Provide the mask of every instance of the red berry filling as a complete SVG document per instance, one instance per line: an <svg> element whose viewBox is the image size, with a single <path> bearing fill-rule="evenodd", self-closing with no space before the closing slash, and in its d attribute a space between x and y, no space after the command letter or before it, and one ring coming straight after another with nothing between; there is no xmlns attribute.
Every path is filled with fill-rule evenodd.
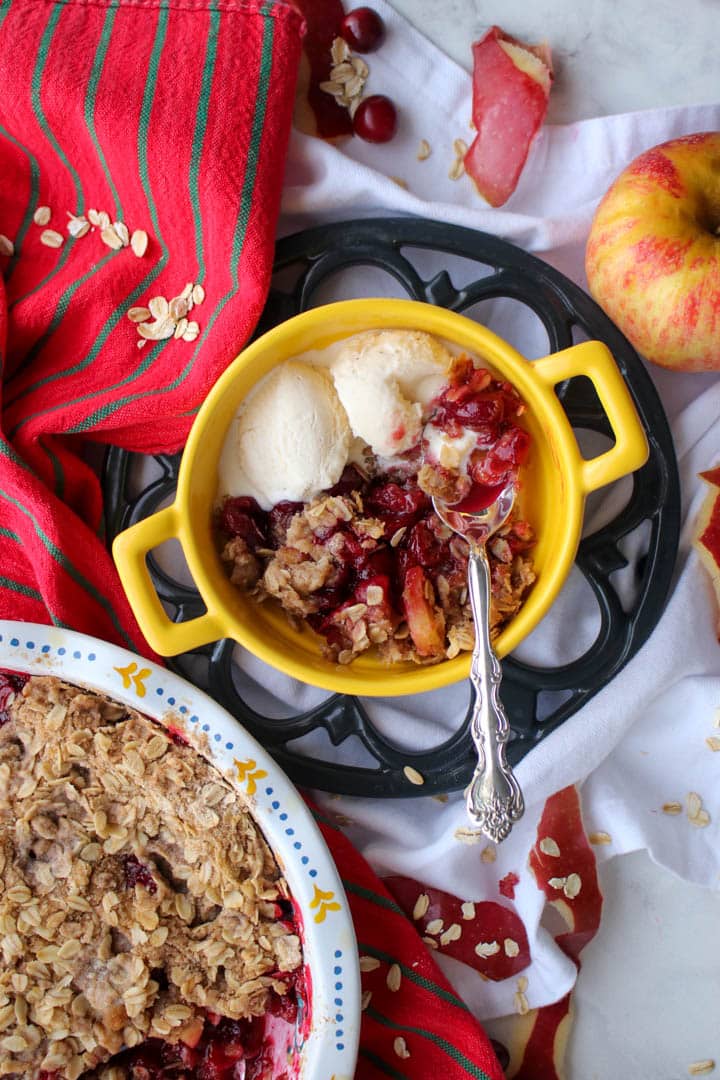
<svg viewBox="0 0 720 1080"><path fill-rule="evenodd" d="M241 537L253 552L258 546L267 546L268 540L268 529L269 519L267 513L261 509L255 499L247 496L226 499L222 507L220 524L222 529L233 537Z"/></svg>
<svg viewBox="0 0 720 1080"><path fill-rule="evenodd" d="M0 675L0 727L10 720L9 706L28 680L29 676L11 672L2 672Z"/></svg>
<svg viewBox="0 0 720 1080"><path fill-rule="evenodd" d="M114 1067L123 1069L129 1080L239 1080L289 1080L289 1072L285 1077L269 1071L273 1062L272 1048L264 1015L240 1021L208 1014L197 1038L189 1045L185 1042L169 1043L152 1037L136 1047L122 1051L103 1066L103 1070ZM287 995L281 996L272 991L267 1013L288 1025L280 1037L292 1047L298 1016L298 998L295 986L291 980ZM40 1080L61 1080L58 1073L42 1073ZM94 1080L100 1072L90 1071L82 1075L81 1080Z"/></svg>
<svg viewBox="0 0 720 1080"><path fill-rule="evenodd" d="M127 888L133 888L137 885L140 885L148 890L153 895L157 893L157 885L148 867L144 864L133 854L122 855L123 869Z"/></svg>

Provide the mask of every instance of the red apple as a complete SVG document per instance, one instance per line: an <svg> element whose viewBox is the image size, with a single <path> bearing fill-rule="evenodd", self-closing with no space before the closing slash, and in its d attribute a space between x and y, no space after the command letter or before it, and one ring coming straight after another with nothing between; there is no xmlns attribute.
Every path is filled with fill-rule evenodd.
<svg viewBox="0 0 720 1080"><path fill-rule="evenodd" d="M707 132L678 138L655 147L640 155L620 174L601 201L592 224L586 250L586 270L590 292L642 355L661 366L687 371L720 370L720 138L720 132Z"/></svg>

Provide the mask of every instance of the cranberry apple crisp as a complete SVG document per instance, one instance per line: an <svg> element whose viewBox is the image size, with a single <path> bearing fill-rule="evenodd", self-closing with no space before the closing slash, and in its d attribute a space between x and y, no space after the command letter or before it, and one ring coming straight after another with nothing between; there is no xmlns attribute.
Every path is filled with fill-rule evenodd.
<svg viewBox="0 0 720 1080"><path fill-rule="evenodd" d="M450 358L443 387L423 413L425 436L419 423L413 444L389 458L366 445L345 468L338 482L309 501L280 501L266 510L251 496L225 497L217 513L217 529L221 555L232 582L258 602L278 600L291 622L304 621L324 638L324 655L345 665L373 645L383 660L434 663L473 648L474 634L467 589L467 543L449 531L433 511L431 495L460 506L472 494L485 493L488 502L519 470L528 454L529 436L518 422L525 408L515 389L466 356ZM491 631L494 636L515 615L535 577L530 553L534 540L530 524L515 514L488 544L492 586ZM406 439L406 426L397 438Z"/></svg>
<svg viewBox="0 0 720 1080"><path fill-rule="evenodd" d="M267 1033L282 1019L293 1033L301 978L301 947L286 886L268 846L234 787L178 734L174 735L130 708L52 678L0 675L0 1036L0 1076L20 1080L152 1080L156 1078L227 1080L290 1076L273 1068Z"/></svg>

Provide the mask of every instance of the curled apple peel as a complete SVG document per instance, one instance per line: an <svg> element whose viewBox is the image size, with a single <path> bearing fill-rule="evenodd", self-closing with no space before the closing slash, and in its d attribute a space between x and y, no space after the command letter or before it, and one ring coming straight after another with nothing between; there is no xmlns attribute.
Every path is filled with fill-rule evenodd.
<svg viewBox="0 0 720 1080"><path fill-rule="evenodd" d="M481 39L473 44L473 87L472 120L477 133L464 158L465 169L480 193L494 207L504 204L516 188L533 140L545 119L553 74L550 48L546 45L526 45L494 25Z"/></svg>
<svg viewBox="0 0 720 1080"><path fill-rule="evenodd" d="M694 544L709 575L714 590L719 611L718 620L718 637L720 641L720 465L713 469L700 473L700 477L708 483L710 489L707 493L698 517L695 531Z"/></svg>

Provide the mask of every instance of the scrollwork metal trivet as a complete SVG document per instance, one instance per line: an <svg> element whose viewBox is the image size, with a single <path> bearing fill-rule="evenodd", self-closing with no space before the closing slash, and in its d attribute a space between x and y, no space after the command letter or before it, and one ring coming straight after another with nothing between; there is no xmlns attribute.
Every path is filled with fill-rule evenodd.
<svg viewBox="0 0 720 1080"><path fill-rule="evenodd" d="M663 610L672 579L680 527L680 496L673 442L658 395L640 359L616 327L580 288L552 267L507 242L471 230L416 218L360 220L319 227L280 240L275 259L276 278L257 330L257 335L304 309L337 297L318 295L340 271L361 266L377 267L395 279L410 297L464 312L480 301L508 297L532 309L547 333L549 353L571 346L577 333L603 341L612 351L630 389L650 443L649 461L633 476L631 498L613 519L581 542L575 564L591 587L601 623L594 641L577 660L554 667L537 667L510 656L503 661L502 695L512 731L506 754L513 764L596 694L630 659L650 635ZM168 661L170 667L189 677L232 713L264 744L296 783L333 792L380 797L429 795L463 788L470 779L476 759L469 730L473 700L459 729L442 744L422 753L409 753L389 741L376 727L360 699L336 694L316 707L285 719L270 718L251 706L236 686L232 658L234 642L225 640ZM174 493L180 456L157 455L161 475L135 496L131 481L140 457L113 448L107 454L104 475L108 543L122 529L153 512ZM573 427L611 437L605 413L585 379L570 379L556 390ZM322 727L335 747L356 736L376 763L376 767L353 766L302 754L292 742ZM197 591L170 578L150 555L149 564L157 592L179 621L200 614L204 608ZM642 526L649 534L643 554L633 565L633 600L621 597L612 575L629 564L621 545ZM477 264L477 277L459 287L452 283L452 261L457 258ZM426 263L430 252L439 269L426 280L414 262ZM410 784L403 769L409 765L424 776L423 786ZM297 271L289 291L276 283Z"/></svg>

